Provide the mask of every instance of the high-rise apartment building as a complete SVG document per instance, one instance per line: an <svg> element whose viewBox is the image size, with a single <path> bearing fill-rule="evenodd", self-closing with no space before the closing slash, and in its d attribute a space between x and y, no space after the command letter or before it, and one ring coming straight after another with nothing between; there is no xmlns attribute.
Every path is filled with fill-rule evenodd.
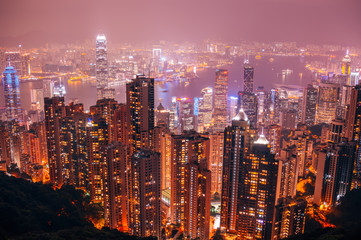
<svg viewBox="0 0 361 240"><path fill-rule="evenodd" d="M186 173L186 165L191 162L196 162L203 166L207 165L207 160L209 157L209 139L204 137L193 131L185 132L181 135L172 135L171 146L171 162L171 186L170 184L171 192L170 206L171 218L171 222L180 224L184 226L185 216L185 193L187 190L185 185L187 176Z"/></svg>
<svg viewBox="0 0 361 240"><path fill-rule="evenodd" d="M129 191L128 195L129 201L129 215L131 234L143 237L154 236L159 239L161 235L161 210L160 205L161 199L160 158L160 154L149 150L140 150L131 157L130 164L131 165L129 177Z"/></svg>
<svg viewBox="0 0 361 240"><path fill-rule="evenodd" d="M143 76L138 76L126 85L127 109L128 113L127 114L127 126L129 135L129 139L130 155L138 151L143 148L150 148L151 137L154 126L154 79Z"/></svg>
<svg viewBox="0 0 361 240"><path fill-rule="evenodd" d="M45 122L47 142L48 155L50 182L56 185L60 186L63 184L62 163L61 149L60 136L61 132L60 129L62 118L66 116L66 111L64 102L64 98L60 97L56 97L52 98L44 98L45 118Z"/></svg>
<svg viewBox="0 0 361 240"><path fill-rule="evenodd" d="M90 194L91 198L94 203L98 203L104 206L104 179L103 179L105 167L105 147L108 145L109 139L108 125L105 119L100 117L95 116L89 125L87 132L88 145L89 167L89 176Z"/></svg>
<svg viewBox="0 0 361 240"><path fill-rule="evenodd" d="M211 178L211 194L217 193L221 194L222 190L222 180L223 162L223 158L224 138L224 134L222 133L212 133L214 134L209 134L208 136L210 140L210 157L208 160L208 168L211 172L212 177Z"/></svg>
<svg viewBox="0 0 361 240"><path fill-rule="evenodd" d="M285 239L292 236L297 235L303 234L304 232L306 215L307 201L303 199L294 200L291 198L281 198L276 207L275 214L274 230L272 239L276 240L281 239Z"/></svg>
<svg viewBox="0 0 361 240"><path fill-rule="evenodd" d="M186 166L185 190L184 217L184 227L185 235L190 237L192 240L197 238L206 240L209 239L210 221L210 210L211 196L210 191L211 177L211 173L204 164L196 162L189 162Z"/></svg>
<svg viewBox="0 0 361 240"><path fill-rule="evenodd" d="M350 191L352 180L352 175L354 163L355 155L355 143L345 141L340 143L329 143L325 153L320 155L324 159L318 159L318 163L316 179L315 190L315 197L314 202L319 205L323 204L327 206L333 206L338 203L340 199L344 196Z"/></svg>
<svg viewBox="0 0 361 240"><path fill-rule="evenodd" d="M103 171L103 179L104 211L105 225L112 229L118 229L119 231L126 232L128 231L128 211L127 180L126 174L127 170L127 153L126 146L118 142L113 142L104 149L105 151L104 158L105 158Z"/></svg>

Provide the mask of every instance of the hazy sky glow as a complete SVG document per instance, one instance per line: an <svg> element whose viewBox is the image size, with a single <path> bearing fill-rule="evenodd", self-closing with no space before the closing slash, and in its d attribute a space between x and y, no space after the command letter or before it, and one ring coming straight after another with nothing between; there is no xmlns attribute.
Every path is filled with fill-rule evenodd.
<svg viewBox="0 0 361 240"><path fill-rule="evenodd" d="M157 40L202 40L208 38L230 40L239 39L265 41L292 41L316 43L339 43L345 45L361 45L361 1L357 0L195 0L66 0L59 1L50 0L1 0L0 19L0 46L15 45L22 41L24 47L49 42L72 42L85 39L94 38L98 32L104 32L112 41Z"/></svg>

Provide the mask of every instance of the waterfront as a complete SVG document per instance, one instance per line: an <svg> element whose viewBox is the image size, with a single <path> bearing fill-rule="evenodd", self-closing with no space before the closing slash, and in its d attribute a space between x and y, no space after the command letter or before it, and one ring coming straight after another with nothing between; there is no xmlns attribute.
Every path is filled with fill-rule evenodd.
<svg viewBox="0 0 361 240"><path fill-rule="evenodd" d="M250 64L255 68L254 81L255 88L263 85L266 91L279 84L305 86L312 81L312 73L305 68L307 60L322 59L319 57L298 57L300 56L271 57L267 56L258 60L253 57L250 58ZM170 105L172 96L183 97L199 97L201 90L206 87L214 87L215 75L215 68L208 68L197 72L199 78L187 81L161 82L156 82L155 91L156 106L161 102L168 109ZM96 100L96 91L95 84L89 82L75 81L63 81L67 92L65 97L66 103L77 100L76 101L84 104L85 109L89 109L90 106L95 104ZM243 57L234 58L233 64L223 67L229 70L229 96L235 96L238 91L242 89ZM22 108L29 110L31 106L31 98L30 89L38 88L42 88L42 81L34 81L30 82L20 82L21 102ZM115 86L116 92L116 100L123 103L125 102L125 85ZM0 106L4 106L4 98L0 97ZM0 91L2 97L4 94L2 85ZM281 70L287 70L291 71L285 71L283 75Z"/></svg>

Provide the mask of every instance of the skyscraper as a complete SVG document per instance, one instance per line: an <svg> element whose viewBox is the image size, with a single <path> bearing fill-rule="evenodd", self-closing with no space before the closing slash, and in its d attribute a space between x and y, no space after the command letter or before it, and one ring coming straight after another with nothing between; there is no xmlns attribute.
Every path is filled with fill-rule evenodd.
<svg viewBox="0 0 361 240"><path fill-rule="evenodd" d="M14 120L18 121L22 121L20 102L20 96L19 79L17 75L17 71L12 66L8 66L3 73L3 84L5 101L6 115L8 121Z"/></svg>
<svg viewBox="0 0 361 240"><path fill-rule="evenodd" d="M102 205L104 204L104 175L106 155L105 147L108 145L109 137L108 129L108 125L105 119L98 116L94 116L88 128L88 145L89 167L90 196L93 202L98 203Z"/></svg>
<svg viewBox="0 0 361 240"><path fill-rule="evenodd" d="M211 172L206 169L206 165L195 162L192 161L186 165L185 192L185 202L184 206L185 210L184 215L184 225L185 235L190 237L192 239L198 238L204 240L209 239L210 221L210 201L211 196L210 192L211 176Z"/></svg>
<svg viewBox="0 0 361 240"><path fill-rule="evenodd" d="M249 93L253 93L253 84L254 72L254 68L246 61L244 65L244 80L243 91Z"/></svg>
<svg viewBox="0 0 361 240"><path fill-rule="evenodd" d="M199 105L198 122L198 126L199 132L203 132L211 126L212 119L213 101L213 89L208 87L201 90L202 98L199 99Z"/></svg>
<svg viewBox="0 0 361 240"><path fill-rule="evenodd" d="M197 123L194 108L194 100L191 98L177 98L178 107L179 111L179 117L181 128L181 132L186 131L192 130L196 130Z"/></svg>
<svg viewBox="0 0 361 240"><path fill-rule="evenodd" d="M316 114L316 122L317 124L324 123L330 123L335 117L336 109L339 97L340 86L339 84L331 83L319 83L318 92L318 98Z"/></svg>
<svg viewBox="0 0 361 240"><path fill-rule="evenodd" d="M217 193L221 194L222 190L222 180L223 162L223 158L224 138L224 134L222 133L214 133L209 135L210 143L210 157L208 160L208 168L211 172L212 175L211 180L212 181L211 188L211 193L213 194L217 192Z"/></svg>
<svg viewBox="0 0 361 240"><path fill-rule="evenodd" d="M96 39L96 70L97 90L97 99L102 99L103 97L103 93L104 89L108 88L108 67L107 46L107 42L106 38L104 34L99 34Z"/></svg>
<svg viewBox="0 0 361 240"><path fill-rule="evenodd" d="M352 142L348 142L347 141L340 143L329 143L325 154L321 155L325 159L321 159L317 160L323 165L318 164L317 171L315 190L315 194L319 195L321 192L321 198L317 197L314 201L320 201L314 203L319 204L324 204L327 206L333 206L344 196L350 191L352 179L352 175L354 163L355 151L355 144Z"/></svg>
<svg viewBox="0 0 361 240"><path fill-rule="evenodd" d="M302 117L301 122L306 124L309 127L313 126L315 122L316 111L317 99L317 89L312 86L310 84L304 89L303 94Z"/></svg>
<svg viewBox="0 0 361 240"><path fill-rule="evenodd" d="M244 155L250 146L249 126L249 122L248 118L242 108L232 121L232 126L227 127L224 132L224 146L222 188L221 218L221 229L231 233L238 233L238 226L237 222L239 211L238 199L240 183L240 166L242 163Z"/></svg>
<svg viewBox="0 0 361 240"><path fill-rule="evenodd" d="M238 212L237 227L238 233L242 239L271 239L276 194L278 162L270 151L267 139L261 134L257 141L254 142L251 150L246 153L240 166L240 176L238 201L239 205Z"/></svg>
<svg viewBox="0 0 361 240"><path fill-rule="evenodd" d="M216 132L222 132L227 125L227 109L228 87L228 71L223 69L217 69L216 72L216 76L214 92L214 102L213 123L213 131Z"/></svg>
<svg viewBox="0 0 361 240"><path fill-rule="evenodd" d="M130 155L144 148L150 148L151 137L154 126L154 79L143 76L138 76L126 85L127 105L127 118L128 116L127 126L129 130L129 135Z"/></svg>
<svg viewBox="0 0 361 240"><path fill-rule="evenodd" d="M171 200L170 204L171 212L171 221L174 223L178 223L184 226L185 220L185 197L186 185L185 185L187 176L186 173L186 165L191 162L195 161L203 166L207 164L206 162L209 155L209 139L204 137L193 131L185 132L180 135L172 135L171 146L172 151L171 162Z"/></svg>
<svg viewBox="0 0 361 240"><path fill-rule="evenodd" d="M113 142L105 148L105 158L103 183L104 199L104 209L105 225L112 229L118 229L119 231L128 232L128 214L127 181L126 175L127 167L127 155L126 146L118 142Z"/></svg>
<svg viewBox="0 0 361 240"><path fill-rule="evenodd" d="M258 101L256 93L248 92L243 91L238 93L238 109L244 108L243 109L247 116L250 122L251 127L255 128L257 127L258 105Z"/></svg>
<svg viewBox="0 0 361 240"><path fill-rule="evenodd" d="M274 229L273 238L274 240L283 239L296 235L303 234L304 232L306 215L307 201L303 199L292 200L291 198L284 198L279 201L276 207Z"/></svg>
<svg viewBox="0 0 361 240"><path fill-rule="evenodd" d="M142 237L154 236L160 239L161 233L161 215L160 204L161 200L160 171L160 154L149 150L140 150L131 157L131 165L129 177L129 195L128 193L129 199L130 226L132 234Z"/></svg>
<svg viewBox="0 0 361 240"><path fill-rule="evenodd" d="M351 67L351 59L349 55L349 54L348 50L347 52L343 59L342 60L342 72L341 70L342 75L343 75L347 76L347 80L345 84L348 85L350 85L350 81Z"/></svg>
<svg viewBox="0 0 361 240"><path fill-rule="evenodd" d="M350 141L355 141L356 143L356 171L357 177L360 181L361 173L361 118L361 86L359 85L353 88L351 92L351 97L349 109L347 113L346 124L346 128L345 137Z"/></svg>

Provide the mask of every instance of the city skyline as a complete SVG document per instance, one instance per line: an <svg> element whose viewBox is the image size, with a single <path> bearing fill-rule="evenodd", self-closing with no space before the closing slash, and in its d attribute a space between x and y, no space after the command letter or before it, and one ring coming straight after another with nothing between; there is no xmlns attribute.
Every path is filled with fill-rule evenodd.
<svg viewBox="0 0 361 240"><path fill-rule="evenodd" d="M329 235L336 234L339 240L359 238L361 209L353 198L361 193L361 46L355 41L361 38L360 30L350 30L358 18L356 5L338 1L283 0L227 1L221 4L215 1L180 2L170 1L103 2L83 1L57 3L35 0L30 4L4 4L14 16L0 35L0 67L1 71L0 96L0 182L14 187L14 192L4 189L4 197L0 197L0 205L4 210L0 217L0 238L25 238L39 234L57 234L85 239L107 239L118 234L127 238L169 240L235 240L328 239ZM44 33L20 43L5 36L46 29ZM16 188L16 178L26 179L30 187ZM321 18L335 10L340 14L332 18ZM21 229L13 228L20 222L25 222ZM44 35L59 37L55 42ZM68 18L61 15L65 10ZM42 12L34 17L41 7ZM12 207L21 201L21 206Z"/></svg>

